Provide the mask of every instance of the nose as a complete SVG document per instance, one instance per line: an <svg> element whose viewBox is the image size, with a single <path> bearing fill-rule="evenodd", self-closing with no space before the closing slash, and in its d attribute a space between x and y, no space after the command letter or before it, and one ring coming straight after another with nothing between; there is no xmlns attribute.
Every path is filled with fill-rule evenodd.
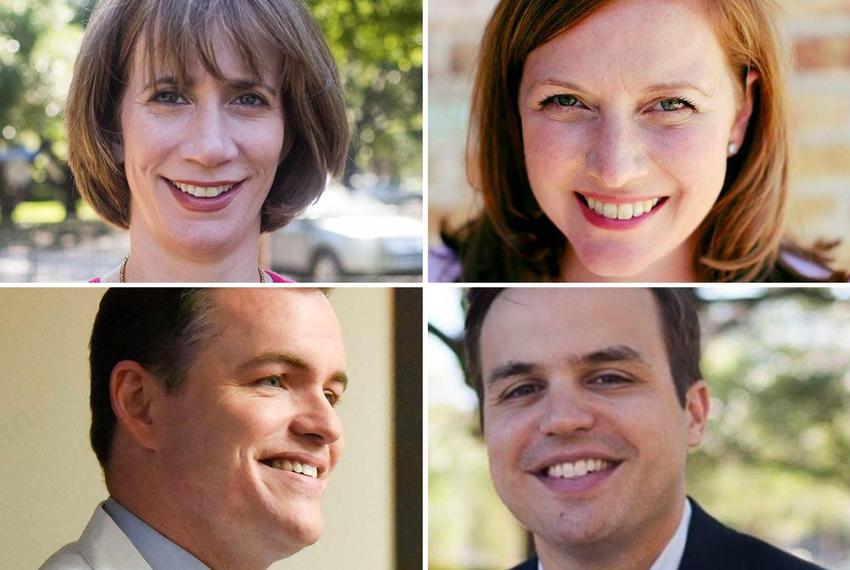
<svg viewBox="0 0 850 570"><path fill-rule="evenodd" d="M557 436L570 436L577 432L590 430L595 422L595 416L591 406L575 390L559 389L552 387L550 391L539 425L542 434Z"/></svg>
<svg viewBox="0 0 850 570"><path fill-rule="evenodd" d="M293 433L318 445L329 445L340 439L343 435L342 426L336 411L323 394L317 395L311 394L305 396L299 400L297 409L290 427Z"/></svg>
<svg viewBox="0 0 850 570"><path fill-rule="evenodd" d="M647 175L648 171L648 160L638 126L633 124L626 118L618 116L609 116L602 119L586 156L586 167L589 175L606 188L620 188Z"/></svg>
<svg viewBox="0 0 850 570"><path fill-rule="evenodd" d="M205 167L214 167L234 159L238 154L238 148L231 129L227 125L226 111L216 102L198 103L190 124L186 126L186 137L181 148L181 154L183 159L197 163Z"/></svg>

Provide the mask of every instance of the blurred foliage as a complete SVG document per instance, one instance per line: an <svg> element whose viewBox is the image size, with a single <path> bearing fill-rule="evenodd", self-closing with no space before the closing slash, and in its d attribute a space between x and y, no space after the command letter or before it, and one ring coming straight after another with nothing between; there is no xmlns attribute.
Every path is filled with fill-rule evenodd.
<svg viewBox="0 0 850 570"><path fill-rule="evenodd" d="M84 3L61 0L40 0L36 2L21 0L0 0L0 149L18 147L41 151L32 158L31 182L18 176L12 176L0 170L0 196L4 222L8 223L12 210L27 194L31 197L49 199L59 193L67 207L74 213L73 187L65 160L67 154L61 114L70 80L74 55L78 48L82 31L79 21L84 10Z"/></svg>
<svg viewBox="0 0 850 570"><path fill-rule="evenodd" d="M354 128L353 145L343 181L350 185L398 185L407 179L421 180L422 148L422 10L420 0L306 0L307 4L323 29L339 66L346 94L350 121ZM67 154L62 114L75 56L78 51L83 29L96 0L0 0L0 148L24 147L32 151L41 150L32 161L32 181L25 184L6 183L4 173L0 168L0 193L4 220L9 220L12 209L24 198L49 199L60 193L67 208L73 213L75 198L66 161Z"/></svg>
<svg viewBox="0 0 850 570"><path fill-rule="evenodd" d="M850 568L850 331L850 301L836 298L830 289L747 289L743 297L729 297L729 288L700 290L700 314L703 337L702 371L711 389L711 413L702 445L690 455L687 474L689 494L728 525L786 547L792 546L830 568ZM430 534L429 554L439 568L501 568L518 561L523 555L516 550L524 532L499 518L504 509L490 486L484 447L477 429L477 412L443 405L429 410L429 525L436 534ZM460 370L430 369L431 378L455 373L458 389L464 389ZM453 342L458 341L432 329L434 337ZM502 535L486 530L501 524Z"/></svg>
<svg viewBox="0 0 850 570"><path fill-rule="evenodd" d="M422 118L423 60L422 1L416 0L305 0L323 30L338 64L348 100L349 117L354 127L352 157L344 179L345 185L369 183L368 179L356 177L367 173L378 176L376 182L398 184L405 178L421 179L423 122Z"/></svg>

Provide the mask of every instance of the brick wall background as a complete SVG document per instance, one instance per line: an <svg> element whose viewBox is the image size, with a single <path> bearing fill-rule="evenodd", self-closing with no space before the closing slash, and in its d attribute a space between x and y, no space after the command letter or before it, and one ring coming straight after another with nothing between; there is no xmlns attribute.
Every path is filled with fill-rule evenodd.
<svg viewBox="0 0 850 570"><path fill-rule="evenodd" d="M850 0L778 0L784 11L781 24L786 31L792 57L792 71L789 76L788 91L792 138L789 235L805 244L820 238L841 238L845 241L834 251L838 267L850 268ZM468 102L476 52L483 27L495 4L495 0L429 0L429 230L433 244L442 219L457 224L476 210L466 179L463 160L469 106Z"/></svg>

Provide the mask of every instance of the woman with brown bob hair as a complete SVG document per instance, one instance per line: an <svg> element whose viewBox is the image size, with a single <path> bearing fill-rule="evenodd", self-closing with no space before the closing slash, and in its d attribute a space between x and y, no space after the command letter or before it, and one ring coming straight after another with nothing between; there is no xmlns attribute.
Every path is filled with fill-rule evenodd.
<svg viewBox="0 0 850 570"><path fill-rule="evenodd" d="M787 195L788 143L784 96L784 60L775 28L772 0L501 0L485 30L473 92L468 165L469 180L483 198L483 212L457 231L442 234L452 253L438 252L434 279L474 282L535 281L762 281L845 280L847 275L826 269L822 254L801 250L782 239Z"/></svg>
<svg viewBox="0 0 850 570"><path fill-rule="evenodd" d="M169 281L198 282L283 281L282 277L258 267L260 234L284 226L320 197L329 176L341 172L347 153L348 125L336 66L320 31L301 0L101 0L92 14L76 64L66 111L70 164L81 194L105 221L130 231L130 255L102 281Z"/></svg>

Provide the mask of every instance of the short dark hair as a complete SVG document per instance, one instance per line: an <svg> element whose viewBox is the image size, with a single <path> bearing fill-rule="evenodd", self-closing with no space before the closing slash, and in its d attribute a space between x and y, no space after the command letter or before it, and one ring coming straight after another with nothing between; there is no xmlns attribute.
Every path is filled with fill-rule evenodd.
<svg viewBox="0 0 850 570"><path fill-rule="evenodd" d="M178 390L193 362L199 347L209 341L215 334L209 316L212 305L210 294L213 289L157 288L134 288L110 288L101 300L93 327L89 346L91 382L90 404L92 413L90 440L99 462L104 469L108 468L116 418L110 400L110 380L113 367L122 360L136 361L160 379L169 393Z"/></svg>
<svg viewBox="0 0 850 570"><path fill-rule="evenodd" d="M699 365L701 353L700 338L700 329L695 297L692 288L650 288L658 308L667 356L674 385L680 403L684 408L688 388L702 377ZM464 342L467 379L478 395L480 409L483 413L483 387L480 357L480 339L483 322L493 302L507 288L470 288L466 295L467 309Z"/></svg>

